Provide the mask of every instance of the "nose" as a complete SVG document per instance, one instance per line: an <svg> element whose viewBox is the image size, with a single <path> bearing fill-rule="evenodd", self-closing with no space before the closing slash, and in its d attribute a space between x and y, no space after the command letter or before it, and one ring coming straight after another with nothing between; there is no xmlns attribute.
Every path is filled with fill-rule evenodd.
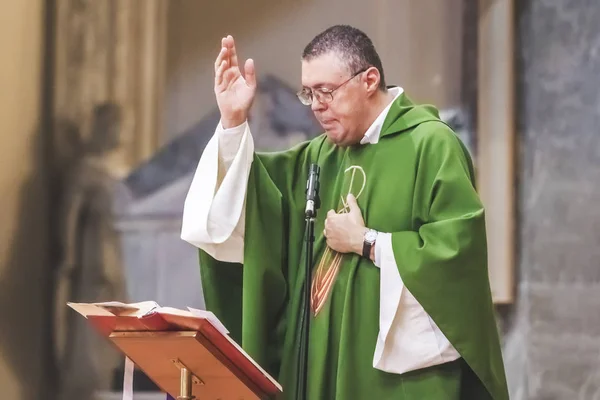
<svg viewBox="0 0 600 400"><path fill-rule="evenodd" d="M325 105L317 99L317 96L313 96L311 106L311 108L313 112L318 111L325 109Z"/></svg>

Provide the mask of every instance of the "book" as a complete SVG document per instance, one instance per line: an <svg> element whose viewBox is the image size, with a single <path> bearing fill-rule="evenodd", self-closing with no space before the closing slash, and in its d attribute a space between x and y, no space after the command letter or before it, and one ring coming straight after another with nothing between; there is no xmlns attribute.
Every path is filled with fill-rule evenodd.
<svg viewBox="0 0 600 400"><path fill-rule="evenodd" d="M96 303L67 303L67 305L87 318L90 316L96 317L103 316L112 318L98 320L107 322L106 328L110 327L110 331L156 330L161 324L165 330L169 330L173 329L178 330L195 330L195 324L199 322L198 318L208 321L216 329L225 334L230 333L212 312L188 307L188 311L170 307L162 307L153 301L147 301L136 303L106 302ZM169 323L174 324L170 327ZM156 318L157 315L162 318ZM141 321L135 321L136 318Z"/></svg>
<svg viewBox="0 0 600 400"><path fill-rule="evenodd" d="M83 316L103 335L108 337L115 332L157 332L180 331L193 331L201 333L213 346L241 370L257 385L266 393L271 394L282 393L282 386L245 352L242 347L231 338L227 329L217 317L212 312L188 307L188 311L170 307L162 307L154 301L147 301L135 303L108 302L94 303L67 303L68 306Z"/></svg>

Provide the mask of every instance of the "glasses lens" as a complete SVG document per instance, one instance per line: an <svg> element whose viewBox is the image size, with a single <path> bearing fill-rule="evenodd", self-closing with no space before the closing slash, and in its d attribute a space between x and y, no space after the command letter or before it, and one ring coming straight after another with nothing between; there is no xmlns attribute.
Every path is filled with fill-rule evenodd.
<svg viewBox="0 0 600 400"><path fill-rule="evenodd" d="M312 101L312 97L311 92L303 91L301 91L297 93L297 97L298 97L302 104L307 105L311 105Z"/></svg>
<svg viewBox="0 0 600 400"><path fill-rule="evenodd" d="M333 94L331 92L327 92L317 91L317 98L320 103L328 103L332 102L333 98Z"/></svg>

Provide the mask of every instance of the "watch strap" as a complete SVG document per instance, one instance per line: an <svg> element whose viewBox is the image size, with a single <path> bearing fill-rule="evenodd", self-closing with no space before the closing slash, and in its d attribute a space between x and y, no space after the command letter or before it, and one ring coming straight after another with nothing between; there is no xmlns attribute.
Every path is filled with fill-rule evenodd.
<svg viewBox="0 0 600 400"><path fill-rule="evenodd" d="M369 229L365 234L363 242L363 246L362 253L363 257L368 258L370 258L372 248L375 243L376 237L377 237L377 233L375 230Z"/></svg>
<svg viewBox="0 0 600 400"><path fill-rule="evenodd" d="M370 258L370 255L372 247L373 244L366 241L363 242L363 247L362 256L366 258Z"/></svg>

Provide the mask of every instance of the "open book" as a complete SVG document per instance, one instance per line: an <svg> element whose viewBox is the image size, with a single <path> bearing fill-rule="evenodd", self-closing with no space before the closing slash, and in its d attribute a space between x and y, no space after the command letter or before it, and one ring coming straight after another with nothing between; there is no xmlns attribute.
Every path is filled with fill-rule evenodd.
<svg viewBox="0 0 600 400"><path fill-rule="evenodd" d="M67 305L83 316L102 334L108 337L114 332L154 332L177 331L194 331L199 332L217 349L248 375L266 393L273 394L282 392L282 387L231 338L227 329L212 312L188 307L188 310L159 306L154 300L136 303L107 302L99 303L67 303Z"/></svg>
<svg viewBox="0 0 600 400"><path fill-rule="evenodd" d="M128 304L119 302L87 303L67 303L67 305L87 318L91 316L98 317L110 317L108 318L96 318L100 321L106 322L105 326L106 330L115 331L190 330L196 330L197 325L201 322L207 321L216 329L225 335L230 333L212 312L188 307L188 311L170 307L162 307L153 301L144 301L146 302L132 303Z"/></svg>

